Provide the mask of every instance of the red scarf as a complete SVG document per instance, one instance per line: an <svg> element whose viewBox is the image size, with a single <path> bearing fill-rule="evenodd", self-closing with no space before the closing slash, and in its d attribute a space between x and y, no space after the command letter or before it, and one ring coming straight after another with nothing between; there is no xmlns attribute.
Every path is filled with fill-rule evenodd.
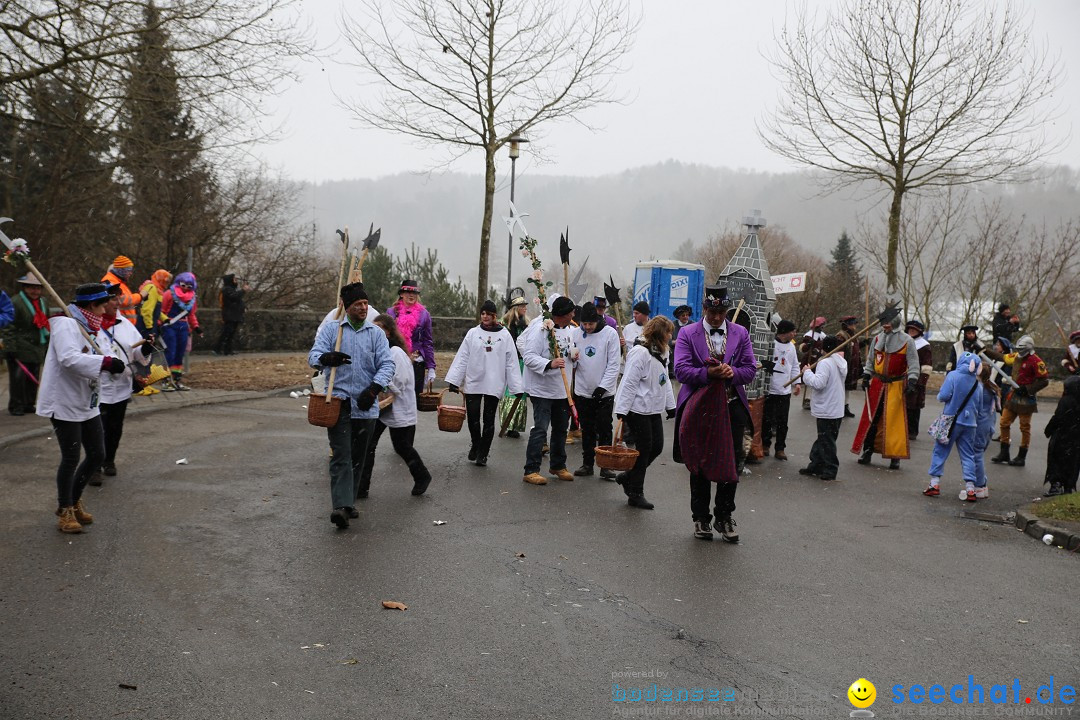
<svg viewBox="0 0 1080 720"><path fill-rule="evenodd" d="M49 322L47 317L43 311L43 306L40 299L30 301L33 309L33 315L32 322L34 326L40 330L47 330L49 326Z"/></svg>
<svg viewBox="0 0 1080 720"><path fill-rule="evenodd" d="M102 316L101 323L101 327L107 330L116 325L118 320L117 315L111 315L113 316L106 315Z"/></svg>
<svg viewBox="0 0 1080 720"><path fill-rule="evenodd" d="M75 306L82 313L92 334L98 332L102 325L102 316L94 314L83 308Z"/></svg>

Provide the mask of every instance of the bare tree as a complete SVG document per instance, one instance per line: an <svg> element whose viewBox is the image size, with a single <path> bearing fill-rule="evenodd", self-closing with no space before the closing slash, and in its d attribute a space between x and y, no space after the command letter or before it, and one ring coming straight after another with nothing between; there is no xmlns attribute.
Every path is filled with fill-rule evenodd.
<svg viewBox="0 0 1080 720"><path fill-rule="evenodd" d="M488 264L496 173L496 154L513 137L532 132L548 121L571 118L583 123L580 114L588 108L618 100L611 89L639 25L628 0L592 0L578 4L559 0L404 0L385 7L382 0L360 0L358 14L343 14L344 35L358 58L355 63L373 79L376 91L373 97L346 102L357 120L368 127L404 134L424 145L447 145L456 156L480 149L484 157L485 193L480 240L477 288L488 288Z"/></svg>
<svg viewBox="0 0 1080 720"><path fill-rule="evenodd" d="M262 133L254 130L260 99L292 75L291 60L311 50L305 28L297 22L299 10L297 0L264 0L256 4L242 0L172 0L158 5L152 0L1 0L0 5L0 115L19 117L35 82L52 77L64 83L78 77L81 89L96 100L99 127L111 127L124 97L129 62L148 33L164 34L169 42L162 50L173 58L172 72L200 125L219 138L242 127L243 133L229 142L245 142ZM147 7L154 7L156 22L148 27L145 21Z"/></svg>
<svg viewBox="0 0 1080 720"><path fill-rule="evenodd" d="M967 298L958 291L964 283L957 270L965 246L969 199L967 191L948 188L933 197L919 197L905 207L901 217L897 246L897 282L895 292L908 312L920 318L931 328L936 318L944 317L954 301ZM872 267L883 275L887 273L887 236L877 224L869 225L864 221L858 242L870 259ZM987 271L994 272L991 264ZM980 252L977 257L986 259Z"/></svg>
<svg viewBox="0 0 1080 720"><path fill-rule="evenodd" d="M884 185L890 197L885 272L889 294L896 292L900 226L905 195L936 187L992 181L1013 181L1026 177L1033 165L1057 148L1046 136L1048 111L1043 107L1060 84L1059 63L1030 41L1030 24L1012 2L990 4L968 0L844 0L821 20L803 10L780 32L770 61L783 86L777 108L758 127L759 135L771 150L802 165L824 170L828 189L865 182Z"/></svg>

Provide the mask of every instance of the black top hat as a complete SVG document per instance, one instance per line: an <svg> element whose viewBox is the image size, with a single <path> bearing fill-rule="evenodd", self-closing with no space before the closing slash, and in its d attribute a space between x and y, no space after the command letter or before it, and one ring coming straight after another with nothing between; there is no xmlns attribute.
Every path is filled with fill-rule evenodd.
<svg viewBox="0 0 1080 720"><path fill-rule="evenodd" d="M728 296L726 287L716 285L714 286L706 286L703 307L706 309L726 309L732 307L733 303Z"/></svg>
<svg viewBox="0 0 1080 720"><path fill-rule="evenodd" d="M399 287L398 294L400 295L407 292L420 293L420 288L417 282L411 279L404 279Z"/></svg>

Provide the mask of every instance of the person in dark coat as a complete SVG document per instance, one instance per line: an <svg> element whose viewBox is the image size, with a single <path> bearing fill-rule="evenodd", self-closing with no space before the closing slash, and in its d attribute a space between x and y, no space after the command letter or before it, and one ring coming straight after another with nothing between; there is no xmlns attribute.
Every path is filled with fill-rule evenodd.
<svg viewBox="0 0 1080 720"><path fill-rule="evenodd" d="M1064 389L1054 414L1045 427L1044 433L1049 439L1045 478L1044 483L1051 485L1045 496L1053 496L1075 492L1080 471L1080 376L1070 376L1064 382Z"/></svg>
<svg viewBox="0 0 1080 720"><path fill-rule="evenodd" d="M12 416L21 416L35 412L40 372L48 347L50 333L48 316L53 312L42 297L43 288L39 280L30 273L19 278L20 291L11 298L13 318L3 332L5 357L9 376L9 391L8 410Z"/></svg>
<svg viewBox="0 0 1080 720"><path fill-rule="evenodd" d="M245 307L245 293L251 289L249 285L245 283L241 286L235 275L230 273L223 276L220 300L222 315L222 328L214 349L214 354L225 355L234 354L233 345L239 326L244 321Z"/></svg>
<svg viewBox="0 0 1080 720"><path fill-rule="evenodd" d="M913 440L918 436L921 411L925 406L926 387L932 370L932 350L928 341L924 336L925 327L923 323L916 319L911 319L905 326L906 331L914 340L920 366L920 373L914 392L908 393L905 397L909 438Z"/></svg>

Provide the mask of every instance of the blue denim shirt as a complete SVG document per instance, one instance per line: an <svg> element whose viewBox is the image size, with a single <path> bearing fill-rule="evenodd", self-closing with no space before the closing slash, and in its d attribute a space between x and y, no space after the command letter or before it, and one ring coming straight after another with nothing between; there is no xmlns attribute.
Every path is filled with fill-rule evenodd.
<svg viewBox="0 0 1080 720"><path fill-rule="evenodd" d="M357 331L350 325L346 316L339 322L326 322L318 332L308 357L310 367L323 369L318 358L324 353L333 351L339 326L342 326L342 342L340 351L350 356L353 362L337 367L332 395L344 399L351 404L351 418L356 419L377 419L379 414L378 402L367 410L360 410L354 402L373 381L386 388L392 379L395 367L390 351L389 344L383 331L375 325L366 324Z"/></svg>

